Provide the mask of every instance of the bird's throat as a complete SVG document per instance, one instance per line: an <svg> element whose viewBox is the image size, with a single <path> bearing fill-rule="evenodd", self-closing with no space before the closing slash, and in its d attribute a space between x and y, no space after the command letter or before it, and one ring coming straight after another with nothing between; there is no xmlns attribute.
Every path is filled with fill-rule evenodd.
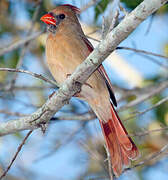
<svg viewBox="0 0 168 180"><path fill-rule="evenodd" d="M51 25L47 25L47 31L51 32L51 33L55 34L57 30L57 26L50 24Z"/></svg>

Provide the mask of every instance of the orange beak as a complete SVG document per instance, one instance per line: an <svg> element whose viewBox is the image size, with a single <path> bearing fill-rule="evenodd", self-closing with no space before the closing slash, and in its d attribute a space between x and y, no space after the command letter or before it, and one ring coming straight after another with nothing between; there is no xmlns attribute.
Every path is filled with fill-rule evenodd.
<svg viewBox="0 0 168 180"><path fill-rule="evenodd" d="M53 25L56 26L56 22L55 17L50 14L46 14L40 18L40 20L49 25Z"/></svg>

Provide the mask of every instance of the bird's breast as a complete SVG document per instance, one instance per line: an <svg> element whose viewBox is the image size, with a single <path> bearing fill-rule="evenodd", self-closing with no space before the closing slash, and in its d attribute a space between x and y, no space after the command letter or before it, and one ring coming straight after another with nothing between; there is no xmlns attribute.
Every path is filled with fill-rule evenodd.
<svg viewBox="0 0 168 180"><path fill-rule="evenodd" d="M87 57L88 53L88 51L83 43L79 37L73 37L74 35L70 33L71 34L59 34L59 33L55 35L50 34L48 37L46 45L46 51L47 63L52 74L58 83L60 83L64 82L67 77L67 75L72 74L76 67Z"/></svg>

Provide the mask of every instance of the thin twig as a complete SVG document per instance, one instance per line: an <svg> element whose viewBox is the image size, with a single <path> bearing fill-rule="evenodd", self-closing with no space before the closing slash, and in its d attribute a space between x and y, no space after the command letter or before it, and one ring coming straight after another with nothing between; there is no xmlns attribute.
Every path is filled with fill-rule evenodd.
<svg viewBox="0 0 168 180"><path fill-rule="evenodd" d="M16 116L21 117L26 116L26 114L23 114L19 112L14 112L8 111L5 109L0 109L0 114L4 114L12 116Z"/></svg>
<svg viewBox="0 0 168 180"><path fill-rule="evenodd" d="M162 148L161 149L161 150L153 154L149 157L147 158L143 161L142 161L139 163L129 168L127 168L122 172L127 172L125 171L131 170L137 167L144 165L150 161L156 158L157 158L166 151L168 150L168 144L166 145Z"/></svg>
<svg viewBox="0 0 168 180"><path fill-rule="evenodd" d="M141 53L149 55L155 56L166 59L167 61L168 59L168 57L163 55L151 52L147 51L134 48L120 46L115 49L120 50L129 50L139 53Z"/></svg>
<svg viewBox="0 0 168 180"><path fill-rule="evenodd" d="M37 4L37 6L33 15L33 16L30 27L27 33L27 36L30 36L33 31L34 27L34 24L38 16L40 8L42 4L42 0L39 0ZM18 69L22 66L24 57L27 50L30 44L30 40L28 43L24 44L23 48L21 50L20 57L16 66L16 69ZM18 74L15 72L13 75L13 77L9 85L9 89L12 90L14 85L15 85L15 84L17 77Z"/></svg>
<svg viewBox="0 0 168 180"><path fill-rule="evenodd" d="M86 5L81 8L81 14L83 12L92 6L93 6L100 0L92 0L90 1L86 4Z"/></svg>
<svg viewBox="0 0 168 180"><path fill-rule="evenodd" d="M128 119L126 119L122 121L126 121L136 117L142 115L151 110L159 106L167 101L168 101L168 97L164 98L149 108L145 109L144 111L138 112L134 115L130 117L126 118Z"/></svg>
<svg viewBox="0 0 168 180"><path fill-rule="evenodd" d="M132 137L136 136L141 137L139 136L144 136L148 135L152 133L158 132L166 130L168 130L168 126L165 127L157 129L150 130L143 132L136 132L132 134L130 134L128 135Z"/></svg>
<svg viewBox="0 0 168 180"><path fill-rule="evenodd" d="M145 34L146 36L148 34L152 26L154 19L154 18L156 14L156 12L152 14L151 17L151 18L146 31Z"/></svg>
<svg viewBox="0 0 168 180"><path fill-rule="evenodd" d="M118 110L122 111L129 108L137 105L146 100L148 100L155 95L159 93L168 87L168 81L163 81L165 82L160 83L156 86L152 87L154 88L149 90L145 93L142 93L142 95L140 95L134 100L130 102L129 103L122 106L118 109Z"/></svg>
<svg viewBox="0 0 168 180"><path fill-rule="evenodd" d="M82 131L85 126L86 126L87 122L82 122L79 127L76 128L72 131L71 132L69 135L62 138L61 141L56 144L54 148L53 146L53 149L47 153L36 159L34 162L40 162L38 161L45 159L43 158L47 158L51 156L55 153L56 153L58 149L65 145L66 145L71 142L72 142L73 138Z"/></svg>
<svg viewBox="0 0 168 180"><path fill-rule="evenodd" d="M130 13L119 3L119 7L120 11L121 11L125 14L123 15L126 16Z"/></svg>
<svg viewBox="0 0 168 180"><path fill-rule="evenodd" d="M0 55L1 56L7 53L16 49L20 47L26 43L32 40L33 40L41 35L44 31L45 30L37 32L36 32L33 34L25 38L14 43L13 43L7 47L6 47L2 49L1 48Z"/></svg>
<svg viewBox="0 0 168 180"><path fill-rule="evenodd" d="M57 86L58 88L58 84L56 82L45 77L43 75L28 71L28 70L17 69L7 68L0 68L0 71L17 72L20 73L24 73L30 75L34 77L42 80L53 85Z"/></svg>
<svg viewBox="0 0 168 180"><path fill-rule="evenodd" d="M106 146L105 144L104 146L106 151L108 163L108 167L109 175L110 180L113 180L114 178L113 174L112 165L111 161L110 154L107 147Z"/></svg>
<svg viewBox="0 0 168 180"><path fill-rule="evenodd" d="M28 86L22 85L24 86L14 86L12 90L15 91L38 91L50 89L55 88L55 86L35 86L37 85L33 86ZM6 91L4 92L11 90L8 88L8 84L4 84L1 88L0 86L0 91L3 91L1 92Z"/></svg>
<svg viewBox="0 0 168 180"><path fill-rule="evenodd" d="M107 31L107 25L105 17L103 15L102 20L102 34L101 32L102 36L101 34L102 38L103 39L104 39L106 35Z"/></svg>
<svg viewBox="0 0 168 180"><path fill-rule="evenodd" d="M118 50L128 50L133 51L138 53L142 53L148 55L150 55L158 57L163 58L167 60L168 60L168 57L160 54L155 53L148 51L138 49L134 48L132 48L124 46L119 46L115 49ZM100 42L100 40L99 40L88 35L87 34L87 38L88 38L97 42Z"/></svg>
<svg viewBox="0 0 168 180"><path fill-rule="evenodd" d="M148 60L149 60L154 63L165 69L167 72L168 68L168 65L167 64L163 64L163 62L159 62L158 60L153 58L153 57L148 56L144 54L137 54L144 57Z"/></svg>
<svg viewBox="0 0 168 180"><path fill-rule="evenodd" d="M89 153L91 159L95 160L96 162L96 163L100 164L100 165L105 172L107 172L108 175L108 171L104 163L104 161L102 161L102 157L103 158L101 154L100 156L100 153L96 150L94 149L96 148L95 145L97 144L93 143L95 144L91 144L95 146L91 146L86 143L82 142L79 143L83 146L83 147L85 150L86 151Z"/></svg>
<svg viewBox="0 0 168 180"><path fill-rule="evenodd" d="M122 97L118 99L118 103L119 102L123 100L132 96L141 97L150 93L154 90L158 90L156 89L162 90L160 91L158 91L158 93L165 89L168 87L168 80L166 80L161 82L154 84L156 85L151 84L153 85L144 86L146 87L140 88L136 87L132 89L130 89L119 87L115 85L113 85L114 91L115 93L115 91L120 93L121 95L122 93ZM162 88L160 89L160 87L163 87L163 90Z"/></svg>
<svg viewBox="0 0 168 180"><path fill-rule="evenodd" d="M19 146L16 153L15 154L10 163L8 167L7 168L0 177L0 180L4 177L5 177L8 172L10 169L12 165L16 159L23 146L30 135L33 131L34 130L30 130L25 137L22 142Z"/></svg>
<svg viewBox="0 0 168 180"><path fill-rule="evenodd" d="M114 28L118 20L119 13L118 8L115 13L113 18L112 19L111 26L110 24L109 31L108 32L112 31Z"/></svg>

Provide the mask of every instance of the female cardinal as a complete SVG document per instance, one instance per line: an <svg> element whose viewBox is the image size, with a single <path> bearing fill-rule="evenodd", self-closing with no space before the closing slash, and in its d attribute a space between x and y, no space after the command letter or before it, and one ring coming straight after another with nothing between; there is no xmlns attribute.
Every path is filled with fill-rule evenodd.
<svg viewBox="0 0 168 180"><path fill-rule="evenodd" d="M78 20L77 15L80 11L77 7L70 5L66 4L57 7L53 10L47 14L41 17L41 20L47 24L47 28L49 32L46 44L46 52L47 62L50 70L53 76L58 83L63 83L70 74L72 74L76 67L84 61L89 54L93 51L93 47L84 34ZM138 154L138 150L137 148L129 136L112 104L117 105L115 97L112 90L112 86L107 74L102 64L98 69L94 72L83 86L81 92L76 96L79 98L87 101L99 119L106 143L110 154L112 166L115 175L118 176L122 173L123 167L129 165L130 160L137 158Z"/></svg>

